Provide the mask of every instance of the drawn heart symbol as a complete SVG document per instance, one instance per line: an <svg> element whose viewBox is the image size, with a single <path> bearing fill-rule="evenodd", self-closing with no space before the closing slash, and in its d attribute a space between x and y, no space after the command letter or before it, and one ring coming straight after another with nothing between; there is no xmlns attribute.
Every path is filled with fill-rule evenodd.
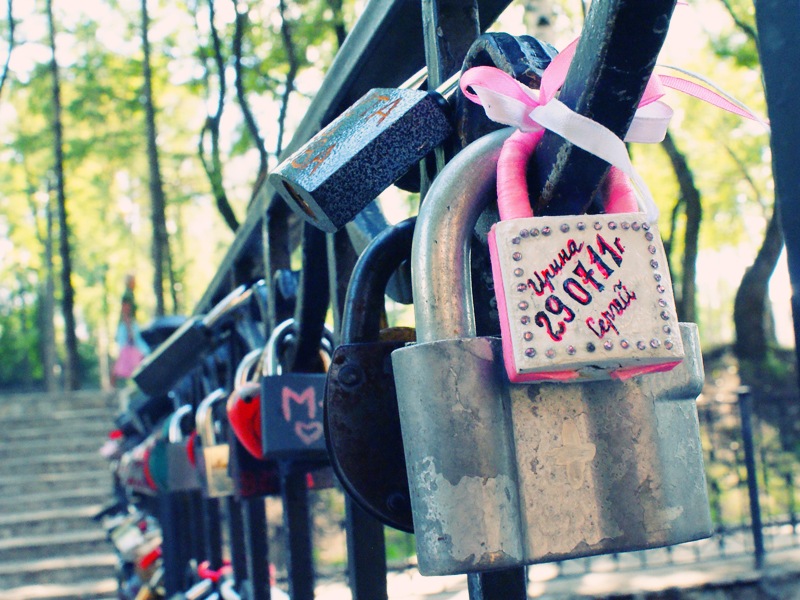
<svg viewBox="0 0 800 600"><path fill-rule="evenodd" d="M298 421L295 424L294 430L296 434L306 445L310 445L319 439L323 434L323 427L321 422L316 421L307 423Z"/></svg>

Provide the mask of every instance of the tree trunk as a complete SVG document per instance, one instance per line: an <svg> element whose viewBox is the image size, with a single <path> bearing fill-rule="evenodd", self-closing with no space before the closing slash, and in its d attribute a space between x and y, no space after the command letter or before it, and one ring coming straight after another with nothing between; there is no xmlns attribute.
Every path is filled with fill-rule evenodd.
<svg viewBox="0 0 800 600"><path fill-rule="evenodd" d="M343 14L343 4L342 0L328 0L327 4L330 7L333 14L332 18L333 26L337 41L337 48L341 48L347 35Z"/></svg>
<svg viewBox="0 0 800 600"><path fill-rule="evenodd" d="M735 349L736 356L741 360L762 361L767 355L770 341L774 339L774 324L771 317L771 308L768 298L768 286L783 247L783 238L779 223L779 211L776 206L767 228L764 239L753 264L745 273L736 294L734 304L734 322L736 334Z"/></svg>
<svg viewBox="0 0 800 600"><path fill-rule="evenodd" d="M668 131L662 145L672 164L679 186L681 201L685 208L686 222L684 236L684 250L680 288L680 297L676 299L677 312L680 320L686 322L696 322L696 266L699 243L699 235L702 218L702 210L700 193L694 182L693 174L688 165L684 154L680 152Z"/></svg>
<svg viewBox="0 0 800 600"><path fill-rule="evenodd" d="M55 311L55 293L53 251L53 227L52 191L48 186L43 207L37 201L36 187L28 166L23 158L22 164L28 184L28 199L32 216L36 225L36 234L41 250L42 270L39 274L39 281L37 292L36 324L38 332L38 348L43 374L43 385L47 392L56 392L58 388L55 372L57 357L54 321ZM39 214L44 210L44 223L42 223Z"/></svg>
<svg viewBox="0 0 800 600"><path fill-rule="evenodd" d="M156 305L155 310L156 317L165 315L164 296L164 273L169 251L165 211L166 202L160 170L158 151L156 143L157 135L155 119L155 108L152 89L152 80L149 39L149 18L147 8L147 0L141 0L141 35L144 56L143 61L144 93L148 165L150 178L149 184L151 199L151 222L153 234L152 257L154 270L153 279L153 287Z"/></svg>
<svg viewBox="0 0 800 600"><path fill-rule="evenodd" d="M52 0L47 0L46 7L49 31L49 43L52 56L50 64L52 87L54 150L54 171L57 199L57 206L59 226L59 252L62 265L61 274L62 296L62 310L65 328L65 352L64 385L67 390L75 390L80 388L80 380L78 346L74 313L74 291L71 278L72 272L69 219L66 203L63 162L63 133L60 80L55 51L55 27L52 9Z"/></svg>
<svg viewBox="0 0 800 600"><path fill-rule="evenodd" d="M796 3L777 0L756 0L754 4L759 37L759 53L762 65L769 118L772 126L771 139L772 157L776 204L780 209L782 230L788 233L786 240L788 268L793 291L792 298L796 354L796 359L800 360L800 293L800 238L795 233L800 230L800 193L800 172L797 168L797 141L800 137L800 104L796 101L800 90L800 79L786 76L787 65L797 64L799 53L796 37L800 15L800 6Z"/></svg>
<svg viewBox="0 0 800 600"><path fill-rule="evenodd" d="M277 142L275 152L276 157L281 154L283 147L283 139L285 131L285 123L288 110L288 105L289 99L294 90L295 81L300 65L296 52L293 36L292 27L287 18L286 13L286 5L285 0L279 0L278 9L281 24L280 29L282 44L286 53L286 58L288 69L284 85L284 90L282 94L278 120Z"/></svg>
<svg viewBox="0 0 800 600"><path fill-rule="evenodd" d="M57 388L55 373L56 359L56 344L54 323L55 305L55 290L53 260L53 218L50 196L48 192L46 210L46 230L44 240L44 257L45 283L40 292L39 305L39 318L40 336L43 376L45 388L48 392L55 392Z"/></svg>

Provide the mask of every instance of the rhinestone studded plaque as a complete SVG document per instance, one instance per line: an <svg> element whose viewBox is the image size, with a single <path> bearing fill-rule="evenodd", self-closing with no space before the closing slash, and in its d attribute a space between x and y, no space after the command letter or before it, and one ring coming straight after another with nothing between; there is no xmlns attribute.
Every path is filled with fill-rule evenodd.
<svg viewBox="0 0 800 600"><path fill-rule="evenodd" d="M509 220L496 223L490 234L490 247L503 339L504 360L511 381L595 379L622 378L652 371L670 369L682 361L683 350L665 253L656 227L647 223L644 213L541 217Z"/></svg>

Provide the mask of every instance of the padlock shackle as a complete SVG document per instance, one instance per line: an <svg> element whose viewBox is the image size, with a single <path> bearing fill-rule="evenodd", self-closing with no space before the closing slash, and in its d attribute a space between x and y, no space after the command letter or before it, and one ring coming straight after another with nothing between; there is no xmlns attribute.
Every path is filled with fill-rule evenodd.
<svg viewBox="0 0 800 600"><path fill-rule="evenodd" d="M227 295L208 312L202 319L203 325L211 329L225 316L228 315L246 303L253 293L252 289L245 285L240 285Z"/></svg>
<svg viewBox="0 0 800 600"><path fill-rule="evenodd" d="M187 404L177 408L170 418L168 426L168 441L172 443L177 443L183 441L183 433L181 427L182 419L192 413L192 407Z"/></svg>
<svg viewBox="0 0 800 600"><path fill-rule="evenodd" d="M235 589L235 581L231 579L227 579L218 584L219 594L223 600L241 600L241 596Z"/></svg>
<svg viewBox="0 0 800 600"><path fill-rule="evenodd" d="M196 411L196 430L200 436L203 446L206 447L216 444L216 434L214 430L213 408L216 403L227 400L227 395L224 389L218 388L203 399L199 404Z"/></svg>
<svg viewBox="0 0 800 600"><path fill-rule="evenodd" d="M258 364L260 359L264 353L264 348L256 348L245 355L240 362L235 373L234 380L234 388L239 389L248 383L250 376L254 373L251 373L252 369Z"/></svg>
<svg viewBox="0 0 800 600"><path fill-rule="evenodd" d="M188 590L183 593L184 598L187 600L200 600L206 597L213 589L214 583L209 579L203 579L195 584Z"/></svg>
<svg viewBox="0 0 800 600"><path fill-rule="evenodd" d="M420 208L412 249L412 282L418 343L440 340L476 336L476 325L471 285L470 248L475 224L491 198L495 197L497 161L503 144L515 129L505 128L488 134L472 143L454 157L437 176Z"/></svg>
<svg viewBox="0 0 800 600"><path fill-rule="evenodd" d="M416 218L412 217L384 230L378 234L360 256L353 270L347 291L342 318L341 344L377 342L380 329L380 320L384 306L384 297L389 280L404 260L408 260L410 256Z"/></svg>
<svg viewBox="0 0 800 600"><path fill-rule="evenodd" d="M281 375L283 371L280 361L279 345L284 338L293 336L292 332L295 327L295 320L290 318L276 326L269 337L264 349L264 359L262 362L262 376L269 376ZM331 331L327 326L323 326L323 336L320 341L321 349L325 351L330 357L333 353L333 335Z"/></svg>

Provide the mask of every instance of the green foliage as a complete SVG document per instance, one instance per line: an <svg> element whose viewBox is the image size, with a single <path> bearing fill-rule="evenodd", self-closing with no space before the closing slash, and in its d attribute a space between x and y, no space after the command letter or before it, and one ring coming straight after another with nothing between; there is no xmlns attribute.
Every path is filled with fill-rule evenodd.
<svg viewBox="0 0 800 600"><path fill-rule="evenodd" d="M416 552L415 543L413 534L409 534L389 527L385 528L386 550L386 557L388 564L396 566L404 566L408 564L410 559L415 556Z"/></svg>
<svg viewBox="0 0 800 600"><path fill-rule="evenodd" d="M99 354L116 352L107 342L115 325L124 274L137 273L141 320L146 323L152 310L148 181L143 122L139 0L111 0L75 4L57 0L53 3L58 27L58 59L63 88L66 190L71 219L77 313L82 340ZM207 0L150 1L154 89L170 239L184 312L189 312L205 290L232 238L216 211L206 177L197 158L198 137L216 90L213 76L205 83L202 58L210 55ZM0 110L0 289L10 297L26 297L25 308L4 311L0 351L17 365L32 360L30 372L39 377L37 336L27 330L48 266L44 257L45 221L52 166L51 91L40 5L17 11L19 44ZM666 99L677 111L670 130L687 157L703 197L704 219L701 234L701 255L748 243L753 257L772 205L770 158L767 137L751 123L671 92ZM753 24L752 3L741 0L701 0L677 11L663 61L703 73L761 113L765 113L755 44L746 27ZM249 19L243 40L242 81L273 165L278 141L278 117L290 70L277 1L236 0ZM285 15L299 69L286 113L285 145L314 95L337 49L334 12L328 0L285 0ZM221 131L224 184L235 213L244 216L258 169L257 155L235 98L232 49L235 9L234 0L216 0L216 25L221 37L228 87ZM654 145L633 148L635 165L648 182L661 209L661 228L665 238L670 235L670 217L679 192L669 163L661 149ZM581 25L581 2L555 2L557 35ZM677 214L672 251L673 275L679 277L685 215ZM342 8L347 28L351 27L363 2L347 1ZM700 303L714 284L702 270L698 277ZM714 304L714 320L730 313L724 298ZM11 366L0 372L0 384L22 370ZM23 272L29 283L20 288L18 273ZM701 308L701 315L712 315L711 308ZM703 331L720 330L715 323ZM734 291L735 277L727 285Z"/></svg>
<svg viewBox="0 0 800 600"><path fill-rule="evenodd" d="M3 288L0 303L0 343L3 359L0 363L0 382L12 387L27 388L42 379L41 364L39 360L39 329L37 321L38 311L35 291L26 278L20 278L16 289Z"/></svg>

